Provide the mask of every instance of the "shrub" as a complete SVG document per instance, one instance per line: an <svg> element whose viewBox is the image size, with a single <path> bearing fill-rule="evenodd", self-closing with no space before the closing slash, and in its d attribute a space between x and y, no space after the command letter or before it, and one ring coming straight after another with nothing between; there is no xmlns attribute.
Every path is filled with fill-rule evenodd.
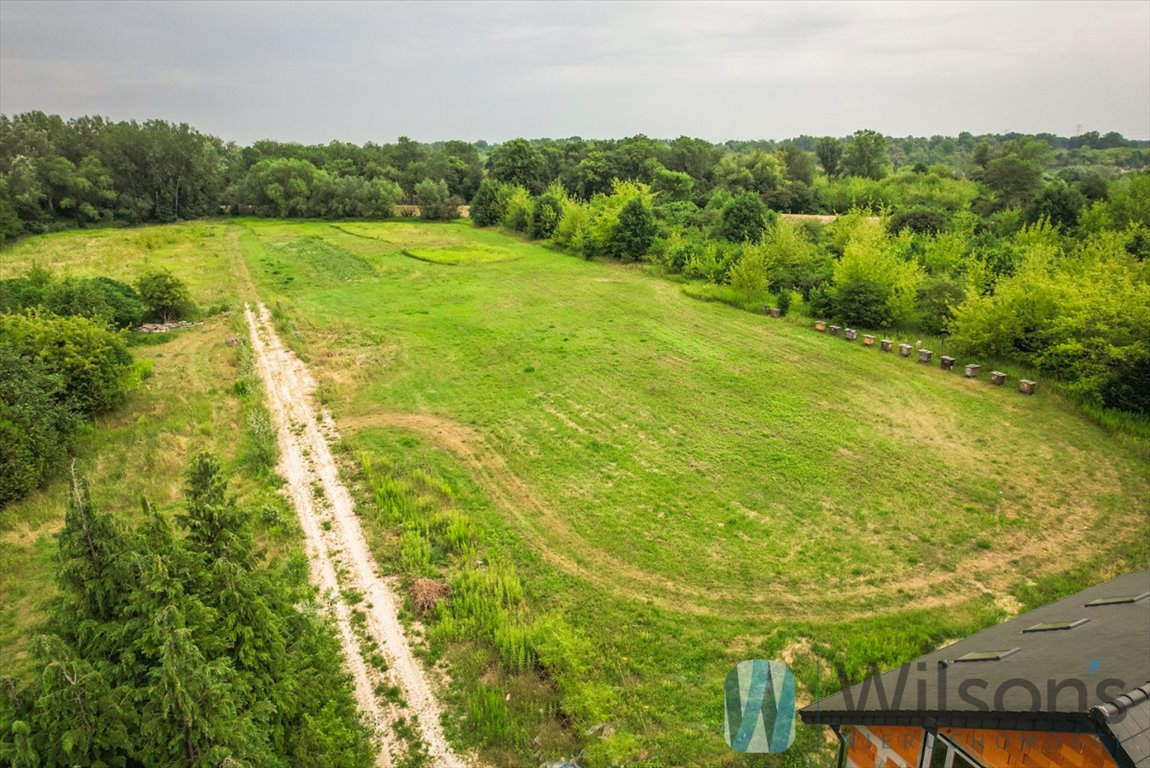
<svg viewBox="0 0 1150 768"><path fill-rule="evenodd" d="M34 359L19 354L9 345L0 343L0 507L38 487L47 475L65 456L75 421L74 416L54 394L59 388L59 377L51 375Z"/></svg>
<svg viewBox="0 0 1150 768"><path fill-rule="evenodd" d="M834 314L849 325L857 325L870 328L886 327L892 321L888 305L889 293L888 287L875 280L856 279L836 287L834 299Z"/></svg>
<svg viewBox="0 0 1150 768"><path fill-rule="evenodd" d="M722 209L716 231L717 236L730 242L741 243L748 241L758 244L767 226L768 209L759 195L751 192L745 192L731 199Z"/></svg>
<svg viewBox="0 0 1150 768"><path fill-rule="evenodd" d="M43 293L48 283L37 283L29 276L0 280L0 312L18 312L23 309L37 306L43 303Z"/></svg>
<svg viewBox="0 0 1150 768"><path fill-rule="evenodd" d="M824 284L820 284L812 287L808 296L808 301L809 311L812 316L825 318L833 316L834 310L834 297L832 291Z"/></svg>
<svg viewBox="0 0 1150 768"><path fill-rule="evenodd" d="M762 296L767 288L767 281L763 254L761 250L753 247L747 247L740 258L731 268L729 272L730 287L742 295L747 300L754 300Z"/></svg>
<svg viewBox="0 0 1150 768"><path fill-rule="evenodd" d="M792 292L790 288L785 288L779 291L777 301L777 306L782 316L786 316L789 312L792 301Z"/></svg>
<svg viewBox="0 0 1150 768"><path fill-rule="evenodd" d="M45 372L57 378L58 382L52 393L63 406L74 412L90 416L108 411L123 400L132 379L132 359L122 338L96 321L81 317L58 317L34 314L20 315L0 315L0 334L15 355L43 366Z"/></svg>
<svg viewBox="0 0 1150 768"><path fill-rule="evenodd" d="M506 212L509 193L507 186L493 179L484 179L470 203L470 218L476 226L487 227L499 224L503 218Z"/></svg>
<svg viewBox="0 0 1150 768"><path fill-rule="evenodd" d="M918 288L916 299L919 314L918 323L921 328L928 333L937 335L947 332L953 315L953 309L963 301L965 295L962 280L946 275L936 275L925 278Z"/></svg>
<svg viewBox="0 0 1150 768"><path fill-rule="evenodd" d="M779 292L793 288L807 295L813 285L832 279L833 271L833 261L829 254L812 243L800 228L786 222L781 222L765 234L757 249L762 251L770 290Z"/></svg>
<svg viewBox="0 0 1150 768"><path fill-rule="evenodd" d="M555 230L563 213L566 200L566 195L560 185L554 184L542 195L536 199L529 213L527 225L527 232L532 239L545 239L551 237Z"/></svg>
<svg viewBox="0 0 1150 768"><path fill-rule="evenodd" d="M888 232L895 236L907 228L915 234L938 234L946 229L947 219L945 214L937 210L925 209L911 209L901 211L891 216L887 223Z"/></svg>
<svg viewBox="0 0 1150 768"><path fill-rule="evenodd" d="M638 261L647 254L655 238L656 226L654 215L643 197L637 196L630 199L619 212L618 223L611 237L611 250L614 256L624 261Z"/></svg>
<svg viewBox="0 0 1150 768"><path fill-rule="evenodd" d="M420 209L420 217L427 220L450 220L458 217L459 213L458 201L451 197L446 181L440 180L425 179L415 185L414 191L416 202Z"/></svg>
<svg viewBox="0 0 1150 768"><path fill-rule="evenodd" d="M894 239L887 238L881 225L858 219L845 232L846 239L842 257L834 268L834 305L835 315L848 323L872 328L883 327L895 322L911 322L914 318L914 299L923 274L917 262L903 260L910 236L906 234Z"/></svg>
<svg viewBox="0 0 1150 768"><path fill-rule="evenodd" d="M590 224L590 213L589 206L573 201L568 201L561 216L553 236L554 242L567 248L576 253L583 253L583 243L587 236Z"/></svg>
<svg viewBox="0 0 1150 768"><path fill-rule="evenodd" d="M164 269L151 271L143 275L138 279L136 287L149 319L165 322L182 319L190 315L194 309L185 283L173 275L170 271Z"/></svg>
<svg viewBox="0 0 1150 768"><path fill-rule="evenodd" d="M530 194L524 187L515 187L510 190L507 199L504 214L501 220L502 225L516 232L526 233L528 229L528 223L531 217L533 205Z"/></svg>
<svg viewBox="0 0 1150 768"><path fill-rule="evenodd" d="M960 351L1018 359L1047 373L1070 381L1067 388L1094 406L1114 407L1136 412L1150 412L1150 399L1145 396L1150 344L1144 329L1150 324L1150 275L1142 264L1125 252L1122 233L1103 233L1088 240L1069 255L1047 245L1026 246L1025 255L1015 275L1001 279L991 297L971 292L955 312L953 339Z"/></svg>
<svg viewBox="0 0 1150 768"><path fill-rule="evenodd" d="M43 306L53 313L64 316L81 316L99 319L116 328L124 328L138 325L144 318L144 307L136 290L127 284L104 277L86 279L69 277L50 283L43 293Z"/></svg>

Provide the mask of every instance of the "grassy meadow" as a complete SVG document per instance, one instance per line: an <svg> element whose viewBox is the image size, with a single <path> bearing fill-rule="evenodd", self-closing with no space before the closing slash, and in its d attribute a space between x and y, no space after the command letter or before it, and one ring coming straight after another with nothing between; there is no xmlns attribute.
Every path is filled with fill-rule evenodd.
<svg viewBox="0 0 1150 768"><path fill-rule="evenodd" d="M822 735L800 725L797 746L780 758L735 756L721 740L723 678L734 663L751 658L782 658L797 672L803 702L836 687L835 664L857 679L870 663L888 667L1039 601L1149 562L1150 456L1144 441L1103 431L1041 382L1034 398L976 380L816 333L799 317L777 320L689 297L680 286L633 266L589 262L464 223L239 221L72 233L28 239L0 253L0 277L14 276L35 262L63 273L132 279L147 265L164 265L186 280L201 307L265 300L289 342L310 365L342 436L340 454L377 557L395 573L450 578L469 568L507 577L503 610L538 641L538 666L508 664L506 631L485 644L427 618L428 656L452 662L449 731L497 765L528 765L583 753L582 765L807 765L803 755L826 747ZM242 351L222 345L228 335L243 335L236 315L219 314L161 344L135 347L154 372L127 405L81 439L77 463L90 477L97 502L133 516L141 493L161 504L177 497L188 451L211 446L240 466L256 440ZM65 484L59 481L0 513L0 656L18 658L51 581L52 536L62 522ZM272 485L253 469L238 484L242 497L273 506Z"/></svg>

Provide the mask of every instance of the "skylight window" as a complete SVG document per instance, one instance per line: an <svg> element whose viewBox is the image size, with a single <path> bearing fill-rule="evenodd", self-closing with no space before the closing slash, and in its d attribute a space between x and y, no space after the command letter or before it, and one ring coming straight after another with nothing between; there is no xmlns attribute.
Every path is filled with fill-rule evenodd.
<svg viewBox="0 0 1150 768"><path fill-rule="evenodd" d="M1137 602L1150 596L1150 590L1139 594L1133 594L1100 598L1084 604L1088 607L1106 606L1110 605L1127 604Z"/></svg>
<svg viewBox="0 0 1150 768"><path fill-rule="evenodd" d="M1064 630L1069 630L1089 622L1090 618L1083 618L1070 622L1061 622L1039 623L1023 630L1024 633L1030 633L1051 631Z"/></svg>
<svg viewBox="0 0 1150 768"><path fill-rule="evenodd" d="M971 652L955 659L955 662L968 662L995 661L1003 659L1019 651L1018 647L1009 649Z"/></svg>

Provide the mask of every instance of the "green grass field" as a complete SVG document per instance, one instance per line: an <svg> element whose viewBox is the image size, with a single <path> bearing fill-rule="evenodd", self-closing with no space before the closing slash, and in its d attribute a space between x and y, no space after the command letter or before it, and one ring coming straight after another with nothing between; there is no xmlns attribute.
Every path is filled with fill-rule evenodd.
<svg viewBox="0 0 1150 768"><path fill-rule="evenodd" d="M4 278L36 262L60 271L134 278L144 263L171 266L203 306L261 298L273 309L281 330L310 365L343 436L345 470L362 490L362 513L380 559L400 570L401 534L373 511L365 460L384 462L393 474L439 478L452 507L478 530L482 559L514 568L524 588L523 615L534 622L563 621L584 648L585 668L540 681L494 669L492 653L458 642L445 655L455 664L450 702L466 713L478 686L512 694L507 738L491 740L464 723L454 731L498 764L532 765L586 748L584 764L713 765L775 764L730 754L721 738L723 677L737 661L781 657L797 671L803 701L832 686L836 660L856 677L870 661L886 667L1055 594L1149 562L1150 463L1145 442L1101 430L1044 385L1033 398L816 333L798 318L777 320L690 298L676 285L634 267L588 262L463 223L335 224L243 220L227 223L74 233L27 240L0 254ZM194 444L223 445L243 431L242 404L231 393L223 337L237 331L220 318L167 344L137 350L153 360L156 375L125 409L82 442L80 460L97 488L115 486L113 504L126 510L141 491L162 502L177 495L184 450ZM0 654L19 647L49 575L50 538L63 513L59 483L0 514L0 580L5 602ZM801 727L793 765L822 738ZM566 725L554 707L576 713Z"/></svg>

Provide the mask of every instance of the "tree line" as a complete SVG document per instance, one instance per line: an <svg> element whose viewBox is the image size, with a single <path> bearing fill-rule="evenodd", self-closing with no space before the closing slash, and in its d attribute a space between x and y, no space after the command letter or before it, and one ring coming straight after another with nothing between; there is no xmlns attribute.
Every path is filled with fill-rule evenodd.
<svg viewBox="0 0 1150 768"><path fill-rule="evenodd" d="M944 335L963 354L1021 362L1059 380L1095 414L1104 409L1150 415L1150 173L1083 174L1072 180L1046 172L1050 148L1031 137L976 148L970 178L958 178L947 166L905 168L885 176L881 137L871 135L860 150L879 178L852 176L818 182L837 185L847 211L832 222L781 219L762 189L724 185L709 194L704 205L691 198L691 180L613 181L610 188L583 200L556 181L535 195L525 183L484 178L470 206L475 226L499 226L532 239L544 239L582 257L651 262L668 274L706 284L700 295L759 311L769 301L786 312L795 302L805 314L871 330L898 329L919 334ZM823 140L815 150L835 145Z"/></svg>
<svg viewBox="0 0 1150 768"><path fill-rule="evenodd" d="M0 119L0 238L94 223L157 221L216 214L289 217L388 218L403 204L416 204L425 219L453 219L467 203L475 225L501 227L584 256L655 263L671 274L708 284L734 303L753 307L765 301L868 328L900 328L949 337L969 354L1006 356L1063 379L1090 405L1150 414L1150 348L1143 316L1150 249L1150 142L1091 132L1067 139L1048 134L894 138L863 129L848 137L801 137L784 141L732 141L721 144L684 136L665 141L640 135L616 140L516 139L496 145L458 141L304 145L264 140L242 148L184 126L155 121L140 123L28 113ZM778 213L840 215L836 223L779 221ZM1122 290L1098 296L1085 289L1099 284Z"/></svg>
<svg viewBox="0 0 1150 768"><path fill-rule="evenodd" d="M243 148L188 126L161 121L113 121L98 117L63 118L38 112L0 116L0 240L67 227L116 222L165 222L224 213L276 217L387 218L403 203L428 207L434 216L448 218L474 197L484 177L523 188L535 196L558 183L570 197L584 201L611 192L614 180L641 182L666 199L715 208L715 196L757 193L772 210L796 213L842 213L857 205L912 206L927 202L948 208L1026 204L1042 190L1045 177L1096 192L1108 178L1127 170L1150 168L1150 142L1128 140L1114 133L1063 138L1047 134L893 138L862 129L849 137L801 137L784 141L731 141L720 144L686 136L664 141L640 135L616 140L562 139L424 143L402 137L390 144L332 142L321 146L261 140ZM912 169L930 179L907 184L903 171Z"/></svg>

